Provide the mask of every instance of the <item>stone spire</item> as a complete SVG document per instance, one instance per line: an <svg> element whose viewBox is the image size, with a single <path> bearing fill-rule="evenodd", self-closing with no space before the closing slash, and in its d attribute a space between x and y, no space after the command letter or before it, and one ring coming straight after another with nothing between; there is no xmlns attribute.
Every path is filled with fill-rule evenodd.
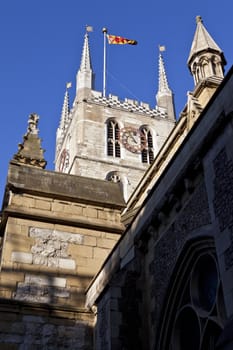
<svg viewBox="0 0 233 350"><path fill-rule="evenodd" d="M166 49L164 47L160 47L159 62L159 84L158 91L156 95L157 105L160 108L165 109L170 119L175 119L175 115L174 104L173 94L170 88L169 87L165 69L164 61L162 55L161 50L164 49L162 50Z"/></svg>
<svg viewBox="0 0 233 350"><path fill-rule="evenodd" d="M41 147L41 140L38 136L39 131L37 127L38 125L39 116L34 113L29 115L28 126L27 133L24 135L22 144L18 144L18 152L14 155L13 160L23 164L41 168L45 168L45 167L47 163L43 157L44 151Z"/></svg>
<svg viewBox="0 0 233 350"><path fill-rule="evenodd" d="M69 105L69 97L68 88L66 88L62 110L60 122L60 126L58 127L62 130L65 130L69 121L70 108Z"/></svg>
<svg viewBox="0 0 233 350"><path fill-rule="evenodd" d="M77 81L76 92L78 99L78 100L82 99L86 97L90 94L90 90L94 89L94 74L92 68L90 53L89 46L89 39L88 34L86 31L84 38L84 42L82 54L80 67L77 74Z"/></svg>
<svg viewBox="0 0 233 350"><path fill-rule="evenodd" d="M71 87L71 83L67 83L66 88L62 110L60 121L60 124L57 130L56 139L56 157L61 148L61 145L63 141L65 134L67 128L70 120L70 116L69 97L68 88Z"/></svg>
<svg viewBox="0 0 233 350"><path fill-rule="evenodd" d="M208 32L203 24L201 16L196 16L196 23L197 25L188 60L188 65L192 75L193 74L195 86L200 82L209 78L215 78L215 82L219 84L224 76L224 66L226 62L224 55L222 51Z"/></svg>

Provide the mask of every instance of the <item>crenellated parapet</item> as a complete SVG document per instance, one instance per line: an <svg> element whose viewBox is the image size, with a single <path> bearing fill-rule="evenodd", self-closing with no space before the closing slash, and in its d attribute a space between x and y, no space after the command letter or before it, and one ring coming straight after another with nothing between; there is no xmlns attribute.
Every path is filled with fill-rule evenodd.
<svg viewBox="0 0 233 350"><path fill-rule="evenodd" d="M141 114L153 118L166 118L169 116L168 115L164 108L161 108L156 106L155 108L151 109L148 103L140 102L136 100L125 98L124 100L120 100L118 96L110 94L108 97L104 97L101 92L96 91L92 91L92 93L90 97L85 100L89 102L108 107Z"/></svg>

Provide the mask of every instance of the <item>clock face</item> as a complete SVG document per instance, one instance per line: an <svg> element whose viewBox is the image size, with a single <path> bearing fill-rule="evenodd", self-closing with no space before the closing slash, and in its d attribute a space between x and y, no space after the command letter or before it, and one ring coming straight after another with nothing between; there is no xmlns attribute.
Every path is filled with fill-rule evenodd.
<svg viewBox="0 0 233 350"><path fill-rule="evenodd" d="M59 170L60 172L64 171L67 166L68 166L69 158L69 152L65 149L64 149L61 154L59 164Z"/></svg>
<svg viewBox="0 0 233 350"><path fill-rule="evenodd" d="M131 152L136 153L140 153L143 148L145 148L145 144L146 144L145 136L139 129L131 127L125 127L127 128L122 128L120 131L120 140L124 147Z"/></svg>

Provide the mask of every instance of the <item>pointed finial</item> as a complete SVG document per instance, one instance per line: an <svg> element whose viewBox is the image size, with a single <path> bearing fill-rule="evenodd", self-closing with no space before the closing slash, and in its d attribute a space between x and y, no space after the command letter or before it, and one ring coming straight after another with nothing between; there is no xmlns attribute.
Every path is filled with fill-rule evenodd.
<svg viewBox="0 0 233 350"><path fill-rule="evenodd" d="M84 71L91 70L92 68L90 56L89 47L88 32L86 32L84 38L84 42L82 54L80 67L80 71Z"/></svg>
<svg viewBox="0 0 233 350"><path fill-rule="evenodd" d="M86 32L93 32L93 27L89 25L86 25Z"/></svg>
<svg viewBox="0 0 233 350"><path fill-rule="evenodd" d="M23 142L18 145L18 152L13 156L13 160L19 163L28 165L41 168L45 168L47 163L43 155L44 151L41 147L41 140L38 136L39 131L37 127L38 125L39 117L35 112L29 115L27 132L23 138Z"/></svg>
<svg viewBox="0 0 233 350"><path fill-rule="evenodd" d="M162 52L166 50L165 46L163 45L159 45L159 64L158 69L159 67L158 91L156 95L157 105L157 107L162 109L166 111L167 114L169 119L174 120L175 120L175 112L174 107L173 94L169 86L166 74L165 66L164 64Z"/></svg>
<svg viewBox="0 0 233 350"><path fill-rule="evenodd" d="M166 51L166 47L163 45L159 45L159 52L163 52Z"/></svg>
<svg viewBox="0 0 233 350"><path fill-rule="evenodd" d="M202 23L203 23L202 17L199 15L197 16L196 17L196 21L197 25L199 22Z"/></svg>
<svg viewBox="0 0 233 350"><path fill-rule="evenodd" d="M160 50L159 59L159 93L169 92L170 94L170 90L169 88L167 79L166 74L165 68L162 55L161 52L165 51L165 46L160 46L159 44L159 52Z"/></svg>
<svg viewBox="0 0 233 350"><path fill-rule="evenodd" d="M29 134L33 134L38 135L38 131L39 131L37 127L38 125L39 117L36 113L32 113L29 115L28 124L27 133Z"/></svg>
<svg viewBox="0 0 233 350"><path fill-rule="evenodd" d="M216 43L207 30L204 25L201 16L196 16L196 25L197 23L196 29L192 43L190 52L188 60L188 65L190 70L190 66L192 59L196 60L195 59L199 53L202 54L202 52L206 51L210 52L210 51L215 53L222 54L222 50L220 48ZM225 63L225 58L224 61Z"/></svg>
<svg viewBox="0 0 233 350"><path fill-rule="evenodd" d="M66 90L67 90L72 87L72 82L67 82L66 85Z"/></svg>

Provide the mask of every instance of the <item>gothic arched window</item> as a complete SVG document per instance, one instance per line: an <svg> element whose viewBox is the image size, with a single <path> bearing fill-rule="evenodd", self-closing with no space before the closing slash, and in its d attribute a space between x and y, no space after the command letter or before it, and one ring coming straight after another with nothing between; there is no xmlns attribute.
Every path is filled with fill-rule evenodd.
<svg viewBox="0 0 233 350"><path fill-rule="evenodd" d="M170 303L165 305L164 314L164 321L160 330L159 335L160 341L156 349L167 349L182 350L191 349L195 350L216 349L216 344L222 331L223 325L226 319L226 313L223 296L222 283L220 277L213 238L206 237L202 237L202 239L193 241L184 251L174 272L176 278L173 285L170 287L171 294L168 299Z"/></svg>
<svg viewBox="0 0 233 350"><path fill-rule="evenodd" d="M114 120L110 120L108 121L107 122L107 155L120 158L121 157L120 140L119 126L117 122Z"/></svg>
<svg viewBox="0 0 233 350"><path fill-rule="evenodd" d="M140 129L141 133L141 144L144 146L141 153L141 157L142 163L146 163L150 164L152 163L154 159L153 142L152 134L150 130L146 127L143 127Z"/></svg>

